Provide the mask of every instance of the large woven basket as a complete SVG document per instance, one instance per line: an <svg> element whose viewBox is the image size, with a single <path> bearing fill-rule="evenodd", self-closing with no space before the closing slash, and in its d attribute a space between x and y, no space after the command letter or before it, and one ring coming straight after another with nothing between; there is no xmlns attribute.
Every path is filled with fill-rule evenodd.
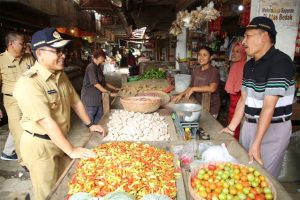
<svg viewBox="0 0 300 200"><path fill-rule="evenodd" d="M202 164L196 169L191 172L188 179L188 186L190 194L194 200L205 200L204 198L200 197L192 187L191 183L191 179L197 175L199 170L206 167L211 164L215 165L218 164L225 163L223 162L207 162L209 163ZM277 200L277 193L275 188L271 181L266 177L265 176L268 187L270 187L272 191L273 196L273 200ZM237 165L244 166L246 165L239 164Z"/></svg>
<svg viewBox="0 0 300 200"><path fill-rule="evenodd" d="M170 101L170 96L164 92L156 90L148 90L150 91L146 91L140 92L136 95L139 96L145 96L160 97L161 99L161 106L165 105L166 104Z"/></svg>
<svg viewBox="0 0 300 200"><path fill-rule="evenodd" d="M161 102L161 98L157 97L143 96L140 96L136 97L122 97L120 100L121 103L124 109L128 111L135 112L148 113L156 111L160 106Z"/></svg>

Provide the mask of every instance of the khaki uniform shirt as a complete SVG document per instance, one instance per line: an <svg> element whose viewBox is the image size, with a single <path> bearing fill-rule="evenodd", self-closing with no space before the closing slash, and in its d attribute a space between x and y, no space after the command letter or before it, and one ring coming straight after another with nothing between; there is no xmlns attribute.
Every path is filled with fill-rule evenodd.
<svg viewBox="0 0 300 200"><path fill-rule="evenodd" d="M66 135L70 127L70 117L71 105L77 103L80 99L65 73L60 71L53 74L40 64L37 61L32 68L23 74L17 82L14 90L13 95L17 100L20 108L23 114L21 121L21 124L24 130L27 130L33 133L44 134L48 133L36 122L44 118L51 117L58 125L64 134Z"/></svg>
<svg viewBox="0 0 300 200"><path fill-rule="evenodd" d="M19 77L32 66L33 66L34 62L34 58L29 54L25 54L20 58L14 58L8 51L4 51L6 52L0 54L0 83L2 83L2 93L5 94L12 94L15 84Z"/></svg>

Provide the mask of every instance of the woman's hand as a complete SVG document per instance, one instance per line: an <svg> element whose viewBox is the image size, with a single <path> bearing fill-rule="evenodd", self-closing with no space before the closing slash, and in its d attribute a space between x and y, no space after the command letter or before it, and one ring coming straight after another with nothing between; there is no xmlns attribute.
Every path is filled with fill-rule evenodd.
<svg viewBox="0 0 300 200"><path fill-rule="evenodd" d="M228 126L224 128L218 132L219 134L226 133L230 134L230 135L234 136L234 130L230 129Z"/></svg>
<svg viewBox="0 0 300 200"><path fill-rule="evenodd" d="M185 100L189 100L191 95L195 92L194 91L193 87L192 87L188 89L185 95Z"/></svg>
<svg viewBox="0 0 300 200"><path fill-rule="evenodd" d="M177 103L182 99L183 95L182 94L180 95L175 96L172 100L173 103Z"/></svg>

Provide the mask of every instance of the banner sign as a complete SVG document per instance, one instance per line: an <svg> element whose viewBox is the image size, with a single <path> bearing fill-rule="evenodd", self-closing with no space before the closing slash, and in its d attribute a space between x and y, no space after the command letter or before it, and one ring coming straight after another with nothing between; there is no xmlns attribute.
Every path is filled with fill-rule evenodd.
<svg viewBox="0 0 300 200"><path fill-rule="evenodd" d="M278 0L271 0L273 1L267 0L260 0L259 3L259 14L260 16L264 16L270 18L276 23L281 25L292 26L298 26L299 14L298 0L290 0L286 1Z"/></svg>

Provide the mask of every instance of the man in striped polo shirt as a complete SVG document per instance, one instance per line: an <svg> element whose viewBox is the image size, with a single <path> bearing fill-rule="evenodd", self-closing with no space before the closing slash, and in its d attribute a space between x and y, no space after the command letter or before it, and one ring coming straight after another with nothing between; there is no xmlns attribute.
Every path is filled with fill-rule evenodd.
<svg viewBox="0 0 300 200"><path fill-rule="evenodd" d="M237 106L234 116L230 124L220 132L226 132L232 134L244 116L246 118L242 128L240 142L248 151L251 163L254 159L263 166L273 177L278 177L282 164L284 153L288 145L292 130L290 118L292 114L292 105L295 89L295 83L293 79L295 72L295 66L289 56L273 47L276 41L276 32L274 23L271 19L264 17L255 17L246 28L244 36L243 45L245 48L248 56L253 57L245 64L244 71L242 89L242 94Z"/></svg>

